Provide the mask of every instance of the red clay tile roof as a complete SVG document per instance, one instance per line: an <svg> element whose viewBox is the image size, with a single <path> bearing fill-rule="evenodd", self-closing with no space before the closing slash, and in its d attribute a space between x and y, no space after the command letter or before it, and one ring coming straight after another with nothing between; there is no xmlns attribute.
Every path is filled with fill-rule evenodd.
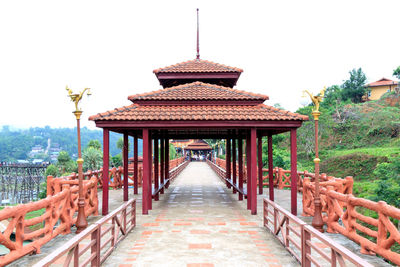
<svg viewBox="0 0 400 267"><path fill-rule="evenodd" d="M398 82L385 78L383 78L375 82L373 82L369 84L365 85L365 87L369 87L382 86L393 85L397 85L398 83Z"/></svg>
<svg viewBox="0 0 400 267"><path fill-rule="evenodd" d="M185 149L198 150L210 150L212 149L210 145L203 140L198 140L194 142L185 147Z"/></svg>
<svg viewBox="0 0 400 267"><path fill-rule="evenodd" d="M154 73L171 73L176 72L183 73L204 72L243 72L243 70L238 68L228 66L221 64L215 63L210 61L198 59L193 59L195 60L191 60L166 67L153 70Z"/></svg>
<svg viewBox="0 0 400 267"><path fill-rule="evenodd" d="M156 100L157 101L186 100L201 100L199 101L208 100L259 100L263 102L268 99L268 96L260 94L251 93L222 86L200 82L194 82L190 83L150 92L146 93L133 95L128 97L128 99L134 102L150 100L152 101Z"/></svg>
<svg viewBox="0 0 400 267"><path fill-rule="evenodd" d="M264 120L268 121L271 120L308 120L308 116L301 115L262 104L254 105L185 105L181 106L163 105L143 105L133 104L121 108L91 116L88 120L101 121L113 121L117 120L126 121L154 121L152 120L161 121L238 121L255 120L259 121Z"/></svg>

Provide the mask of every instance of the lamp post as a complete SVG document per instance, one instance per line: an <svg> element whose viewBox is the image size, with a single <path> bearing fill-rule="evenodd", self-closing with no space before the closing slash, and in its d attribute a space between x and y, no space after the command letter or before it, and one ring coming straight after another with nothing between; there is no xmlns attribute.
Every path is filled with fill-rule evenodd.
<svg viewBox="0 0 400 267"><path fill-rule="evenodd" d="M318 128L319 116L322 114L319 110L319 106L323 99L326 88L325 88L321 91L319 95L314 96L309 92L307 90L303 91L303 96L305 96L304 93L307 93L310 97L314 105L312 112L314 118L315 124L315 157L314 161L315 165L315 184L314 207L314 216L312 222L312 226L321 232L324 232L323 225L324 225L322 217L322 210L320 196L319 179L320 181L319 170L319 165L320 161L318 153Z"/></svg>
<svg viewBox="0 0 400 267"><path fill-rule="evenodd" d="M83 162L81 150L80 126L80 119L82 112L78 107L79 102L82 98L83 94L87 91L87 95L90 96L90 88L84 88L84 90L78 94L74 94L71 89L70 90L67 85L66 89L71 100L75 105L75 111L73 111L77 121L77 128L78 150L78 157L77 161L78 165L79 192L78 201L78 214L76 224L77 229L76 232L77 234L84 230L88 225L85 214L85 209L84 211L85 204L83 192L83 173L82 168Z"/></svg>

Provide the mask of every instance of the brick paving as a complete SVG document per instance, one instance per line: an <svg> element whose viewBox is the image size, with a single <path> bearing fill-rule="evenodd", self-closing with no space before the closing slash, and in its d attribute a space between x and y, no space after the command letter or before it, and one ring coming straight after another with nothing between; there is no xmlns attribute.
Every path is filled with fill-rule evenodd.
<svg viewBox="0 0 400 267"><path fill-rule="evenodd" d="M298 262L285 250L279 242L262 227L262 221L260 215L252 216L246 208L246 201L237 202L237 195L228 190L225 185L205 163L199 162L193 162L188 165L183 172L179 175L159 201L153 203L153 208L147 216L139 213L137 218L138 226L118 246L102 266L130 267L135 266L273 266L299 266ZM137 211L141 210L139 197Z"/></svg>

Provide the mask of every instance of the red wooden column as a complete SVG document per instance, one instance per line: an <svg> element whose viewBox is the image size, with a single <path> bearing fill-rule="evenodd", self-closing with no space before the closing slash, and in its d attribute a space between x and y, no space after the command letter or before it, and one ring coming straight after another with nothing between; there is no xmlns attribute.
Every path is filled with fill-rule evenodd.
<svg viewBox="0 0 400 267"><path fill-rule="evenodd" d="M251 173L250 177L251 181L250 187L251 195L250 204L251 214L253 215L257 214L257 159L257 132L256 128L252 128L251 131L250 140L251 138L250 145L251 143L250 149L251 157Z"/></svg>
<svg viewBox="0 0 400 267"><path fill-rule="evenodd" d="M149 155L152 151L149 151L149 144L150 140L149 135L149 130L147 129L143 129L143 167L142 188L142 214L148 214L149 207L148 206L148 189L150 185L149 184L149 164L150 166L149 159Z"/></svg>
<svg viewBox="0 0 400 267"><path fill-rule="evenodd" d="M128 201L128 134L126 133L124 133L123 138L123 199L124 201Z"/></svg>
<svg viewBox="0 0 400 267"><path fill-rule="evenodd" d="M134 136L134 194L138 194L138 137L136 136Z"/></svg>
<svg viewBox="0 0 400 267"><path fill-rule="evenodd" d="M241 138L239 138L238 141L238 156L239 174L239 178L238 185L239 189L243 191L243 142ZM238 200L243 200L243 194L239 192L238 196Z"/></svg>
<svg viewBox="0 0 400 267"><path fill-rule="evenodd" d="M102 215L107 215L108 213L109 190L109 130L107 129L103 129L103 173L102 194Z"/></svg>
<svg viewBox="0 0 400 267"><path fill-rule="evenodd" d="M169 175L169 139L167 138L165 138L165 179L168 181L166 185L166 188L168 188L170 183L169 178L170 178Z"/></svg>
<svg viewBox="0 0 400 267"><path fill-rule="evenodd" d="M246 140L246 159L247 183L247 209L250 209L251 207L251 197L252 199L251 190L251 153L250 149L251 145L250 143L251 141L249 133L247 133Z"/></svg>
<svg viewBox="0 0 400 267"><path fill-rule="evenodd" d="M237 173L236 162L236 152L237 154L236 147L236 140L234 137L232 140L232 173L233 184L238 185L236 184L237 180L236 173ZM233 194L235 194L237 192L235 186L233 189Z"/></svg>
<svg viewBox="0 0 400 267"><path fill-rule="evenodd" d="M297 216L297 142L296 129L291 129L290 134L291 154L291 213L296 216Z"/></svg>
<svg viewBox="0 0 400 267"><path fill-rule="evenodd" d="M159 186L159 162L158 158L159 152L158 154L159 149L158 138L154 138L154 190L158 190ZM157 201L159 200L159 194L157 193L154 198L156 202Z"/></svg>
<svg viewBox="0 0 400 267"><path fill-rule="evenodd" d="M262 157L262 136L261 136L259 137L258 138L257 150L258 168L258 182L259 194L262 195L263 193L263 173L262 168L263 170Z"/></svg>
<svg viewBox="0 0 400 267"><path fill-rule="evenodd" d="M153 165L153 150L151 134L151 130L149 130L149 153L148 157L149 163L148 169L149 167L149 174L148 181L149 179L148 196L147 200L148 202L148 207L150 211L152 208L152 189Z"/></svg>
<svg viewBox="0 0 400 267"><path fill-rule="evenodd" d="M231 179L231 140L232 139L228 138L226 140L226 179ZM227 180L226 182L226 186L229 188L231 188L230 184Z"/></svg>
<svg viewBox="0 0 400 267"><path fill-rule="evenodd" d="M274 201L274 190L273 171L273 154L272 139L272 135L268 135L268 166L269 184L269 199L273 201Z"/></svg>
<svg viewBox="0 0 400 267"><path fill-rule="evenodd" d="M159 193L163 194L164 192L164 184L165 172L164 174L165 165L164 161L165 155L165 147L164 138L161 138L160 141L160 184L163 186Z"/></svg>

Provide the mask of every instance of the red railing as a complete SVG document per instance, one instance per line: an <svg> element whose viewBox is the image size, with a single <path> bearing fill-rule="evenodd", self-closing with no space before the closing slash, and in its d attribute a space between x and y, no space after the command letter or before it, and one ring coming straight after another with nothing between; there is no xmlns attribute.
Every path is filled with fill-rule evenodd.
<svg viewBox="0 0 400 267"><path fill-rule="evenodd" d="M76 223L76 216L78 192L78 187L71 184L65 183L60 190L53 195L49 195L44 199L38 201L6 208L0 211L0 221L7 221L8 223L5 231L0 234L0 243L11 251L7 254L0 257L0 266L6 265L25 255L32 253L40 253L40 247L60 234L66 234L70 233L71 226ZM97 214L97 202L91 202L90 198L97 198L97 178L93 177L83 183L83 190L86 204L90 203L92 205L84 211L86 216ZM44 213L37 217L30 219L25 219L27 213L44 209ZM39 225L38 229L31 231L30 227ZM15 241L10 239L11 233L15 233ZM23 245L23 241L32 240L32 242Z"/></svg>
<svg viewBox="0 0 400 267"><path fill-rule="evenodd" d="M304 222L272 201L264 198L264 225L285 247L303 266L308 267L313 265L318 266L337 266L337 262L341 266L346 266L346 263L350 263L356 266L365 267L371 267L373 266L358 256L339 244L335 242L330 238L315 230L312 226L308 225Z"/></svg>
<svg viewBox="0 0 400 267"><path fill-rule="evenodd" d="M109 214L93 224L59 248L34 265L34 267L50 266L56 262L56 260L59 265L61 261L64 266L68 266L72 261L75 266L85 266L90 263L93 266L100 266L112 252L120 241L124 239L129 232L136 226L136 199L131 199ZM79 263L82 259L83 263Z"/></svg>

